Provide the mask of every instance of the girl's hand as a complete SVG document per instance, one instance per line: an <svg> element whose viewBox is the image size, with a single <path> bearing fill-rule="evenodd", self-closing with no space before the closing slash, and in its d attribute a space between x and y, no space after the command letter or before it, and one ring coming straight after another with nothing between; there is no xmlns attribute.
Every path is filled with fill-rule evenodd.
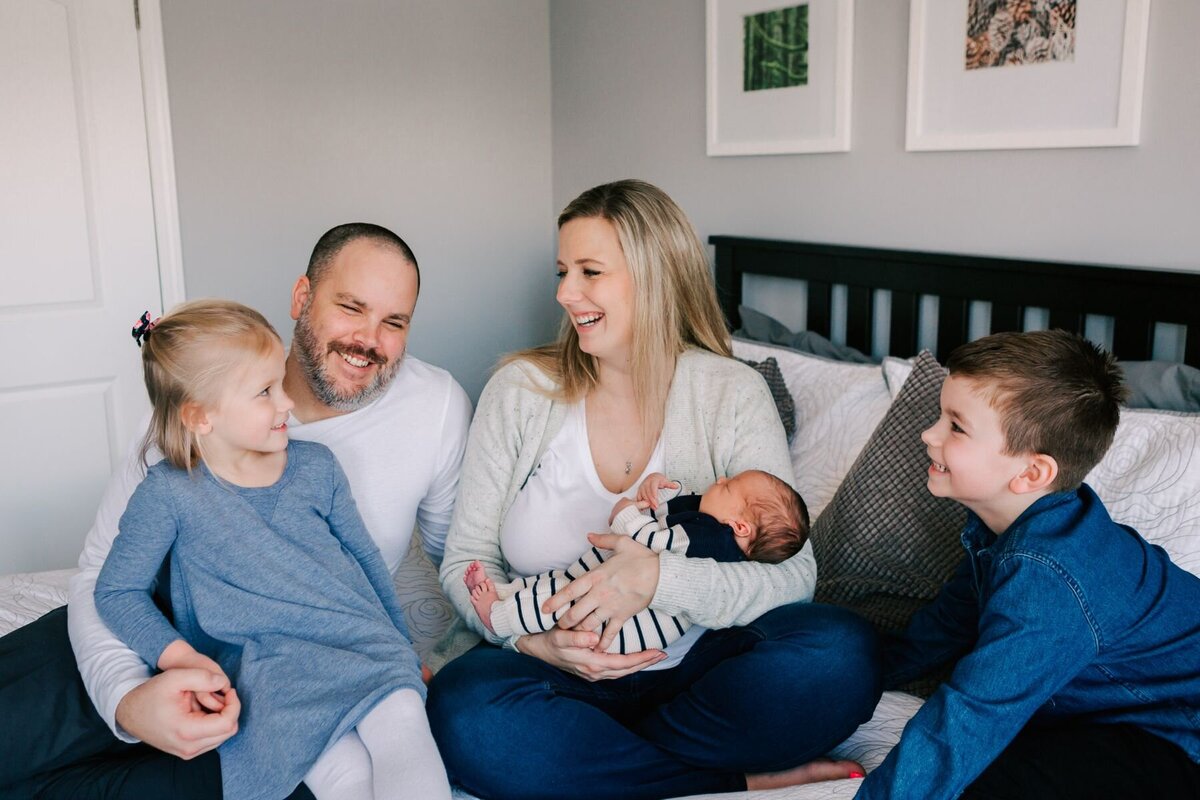
<svg viewBox="0 0 1200 800"><path fill-rule="evenodd" d="M639 508L649 508L656 511L658 504L658 494L660 489L667 488L679 488L679 484L661 473L652 473L642 483L639 487L636 496Z"/></svg>
<svg viewBox="0 0 1200 800"><path fill-rule="evenodd" d="M619 678L641 670L665 658L666 654L659 650L651 650L625 655L598 652L594 649L599 637L590 632L554 629L544 633L523 636L517 640L517 649L521 652L535 657L553 666L591 682Z"/></svg>
<svg viewBox="0 0 1200 800"><path fill-rule="evenodd" d="M558 627L583 632L598 631L605 620L609 622L595 649L603 655L628 618L649 606L657 587L659 576L659 555L625 535L590 533L587 539L597 547L612 550L613 554L603 564L571 582L543 603L543 613L551 614L575 601L559 620Z"/></svg>

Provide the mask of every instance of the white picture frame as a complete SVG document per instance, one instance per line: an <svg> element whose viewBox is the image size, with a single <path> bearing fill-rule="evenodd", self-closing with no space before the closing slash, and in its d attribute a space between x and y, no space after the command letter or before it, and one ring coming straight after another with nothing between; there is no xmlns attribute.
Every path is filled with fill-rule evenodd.
<svg viewBox="0 0 1200 800"><path fill-rule="evenodd" d="M965 68L968 0L911 0L910 17L906 144L907 151L1020 149L1134 146L1139 140L1150 0L1078 0L1071 59L976 69Z"/></svg>
<svg viewBox="0 0 1200 800"><path fill-rule="evenodd" d="M854 0L707 0L707 156L736 156L849 151L850 145L853 25ZM744 20L752 15L807 5L807 84L749 91L744 89Z"/></svg>

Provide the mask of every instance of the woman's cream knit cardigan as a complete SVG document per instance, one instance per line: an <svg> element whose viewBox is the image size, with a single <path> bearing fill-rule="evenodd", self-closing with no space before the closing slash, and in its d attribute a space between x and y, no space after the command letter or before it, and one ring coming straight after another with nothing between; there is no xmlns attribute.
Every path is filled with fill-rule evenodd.
<svg viewBox="0 0 1200 800"><path fill-rule="evenodd" d="M535 366L515 361L497 371L483 391L471 426L458 493L440 572L442 586L460 616L428 661L434 670L472 646L481 635L496 644L508 644L484 629L473 609L462 576L470 563L478 559L492 577L514 579L500 551L499 532L510 505L562 424L567 407L536 390L553 385ZM694 348L679 357L669 393L662 437L666 475L702 491L720 476L731 476L747 469L765 470L795 485L783 428L765 382L755 371L738 361ZM777 606L813 598L817 570L810 542L797 555L779 565L754 562L723 563L668 553L660 554L660 577L652 605L665 614L685 615L693 622L713 629L747 624Z"/></svg>

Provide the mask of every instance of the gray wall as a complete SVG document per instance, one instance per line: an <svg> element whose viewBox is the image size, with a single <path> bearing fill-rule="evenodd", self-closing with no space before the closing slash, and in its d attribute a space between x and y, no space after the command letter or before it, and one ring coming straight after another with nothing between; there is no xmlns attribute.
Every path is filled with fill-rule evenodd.
<svg viewBox="0 0 1200 800"><path fill-rule="evenodd" d="M560 206L589 185L633 175L659 184L685 208L703 236L721 233L924 250L1200 270L1200 159L1196 152L1200 122L1200 51L1193 36L1200 27L1200 4L1192 0L1155 0L1151 10L1141 143L1139 147L1024 151L907 153L904 149L907 58L908 3L891 0L857 0L855 9L852 147L850 153L708 158L705 154L705 4L700 0L556 0L550 5L553 94L554 206Z"/></svg>
<svg viewBox="0 0 1200 800"><path fill-rule="evenodd" d="M288 331L287 294L317 235L335 223L359 218L389 225L410 241L422 264L424 284L411 342L413 353L449 368L475 397L497 355L550 338L559 313L553 301L554 213L580 191L601 182L634 175L658 183L679 201L704 235L726 233L915 249L1197 270L1200 266L1200 159L1192 155L1200 120L1200 52L1190 34L1200 28L1200 4L1186 0L1158 0L1152 6L1141 145L1134 148L918 153L904 152L908 4L891 0L858 0L856 7L852 151L839 154L709 158L705 155L704 3L700 0L347 0L163 1L164 30L188 296L226 295L257 306Z"/></svg>
<svg viewBox="0 0 1200 800"><path fill-rule="evenodd" d="M559 315L553 301L554 234L551 183L549 13L547 0L422 0L413 2L300 0L163 0L164 31L187 296L226 296L260 308L288 339L291 328L287 303L292 282L302 273L315 238L334 224L355 220L374 221L396 230L414 249L422 268L423 285L410 342L412 353L450 369L474 398L497 354L549 338Z"/></svg>

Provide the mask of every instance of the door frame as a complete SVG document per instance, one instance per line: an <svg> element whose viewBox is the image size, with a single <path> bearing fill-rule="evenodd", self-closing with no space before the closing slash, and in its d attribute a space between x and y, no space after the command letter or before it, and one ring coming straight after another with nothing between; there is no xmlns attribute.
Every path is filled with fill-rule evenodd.
<svg viewBox="0 0 1200 800"><path fill-rule="evenodd" d="M139 21L137 30L150 174L162 309L164 313L186 298L175 171L160 0L131 0L135 7L135 16Z"/></svg>

